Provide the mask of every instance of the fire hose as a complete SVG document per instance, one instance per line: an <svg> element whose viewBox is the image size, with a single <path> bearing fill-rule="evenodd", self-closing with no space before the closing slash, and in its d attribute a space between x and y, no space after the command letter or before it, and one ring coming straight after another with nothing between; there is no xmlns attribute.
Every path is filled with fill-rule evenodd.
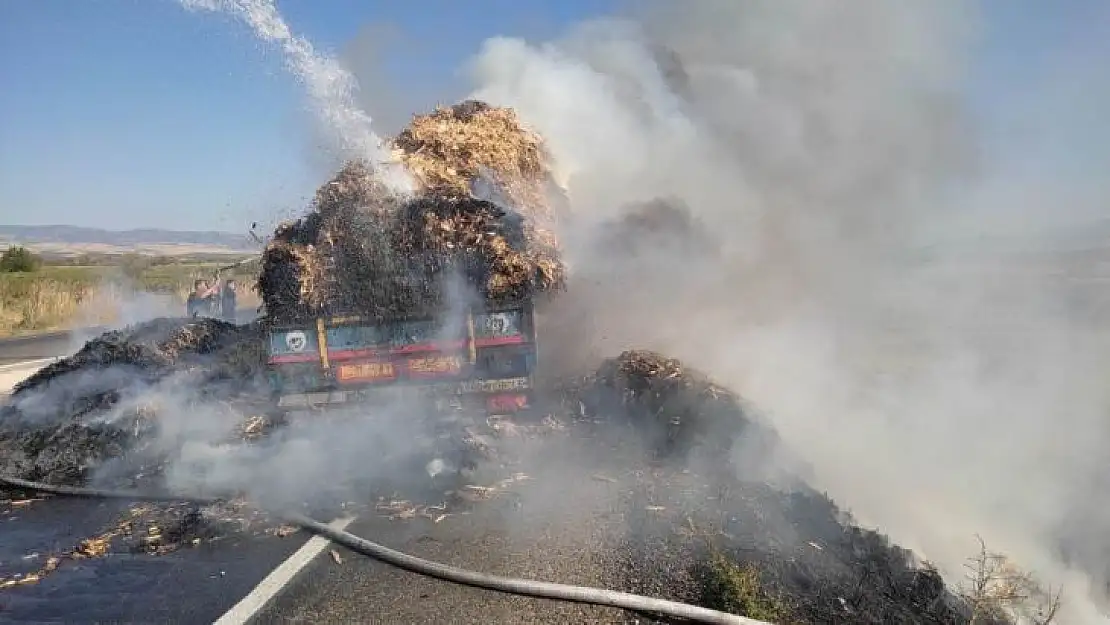
<svg viewBox="0 0 1110 625"><path fill-rule="evenodd" d="M766 622L684 603L605 589L499 576L472 571L427 560L400 552L347 532L335 529L297 512L284 511L277 514L287 521L357 553L410 572L453 583L515 595L618 608L641 613L651 613L701 623L727 625L773 625ZM167 493L104 490L51 485L0 475L0 485L31 491L69 497L123 499L135 501L187 502L202 505L210 505L225 500L219 497L185 496Z"/></svg>

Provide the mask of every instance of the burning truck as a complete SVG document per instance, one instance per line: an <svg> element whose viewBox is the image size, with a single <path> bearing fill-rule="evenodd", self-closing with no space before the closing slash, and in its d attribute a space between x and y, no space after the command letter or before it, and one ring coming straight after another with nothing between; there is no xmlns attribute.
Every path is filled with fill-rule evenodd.
<svg viewBox="0 0 1110 625"><path fill-rule="evenodd" d="M553 227L563 193L553 176L542 138L526 129L511 110L468 101L416 117L392 142L394 158L414 177L415 192L407 196L388 191L368 163L350 162L318 190L307 216L279 227L264 250L258 286L266 310L265 371L271 393L271 407L284 420L290 412L355 405L361 408L402 405L434 416L460 407L498 415L526 412L537 406L535 388L540 356L536 309L545 296L564 288L565 273Z"/></svg>
<svg viewBox="0 0 1110 625"><path fill-rule="evenodd" d="M416 180L414 195L399 195L384 187L369 163L350 162L319 190L307 215L278 228L264 249L258 283L265 314L242 327L214 319L159 319L102 335L18 385L0 411L0 473L31 481L135 488L161 483L179 458L177 443L208 441L223 453L236 454L284 437L280 421L256 411L258 401L279 413L350 404L374 418L390 418L389 397L407 391L442 403L477 404L485 413L524 410L535 401L537 379L546 378L537 320L546 298L564 290L566 272L553 231L563 195L552 174L541 139L524 128L511 110L468 101L418 117L393 141L396 157ZM874 531L858 528L829 498L807 486L801 476L766 474L783 466L786 451L773 428L735 394L664 354L628 349L584 377L575 374L552 389L565 407L551 423L555 441L590 440L605 446L605 460L631 470L584 480L617 485L628 494L634 538L605 556L637 576L622 583L637 592L645 584L705 595L675 598L747 613L753 597L790 622L967 622L971 607L948 591L940 574ZM57 570L61 562L105 555L129 541L130 549L160 555L225 532L255 531L281 536L288 530L238 497L221 506L205 509L174 503L126 510L120 520L34 572L0 577L0 589L32 584ZM376 460L391 463L395 452L424 463L431 477L448 472L452 453L459 470L479 452L501 454L511 447L512 422L481 418L481 411L429 410L405 400L406 425L435 425L430 445L375 447ZM679 232L693 254L711 248L679 207L650 202L604 232L605 246L658 245L666 232ZM364 491L353 482L317 485L311 504L344 508L352 492L393 492L388 483ZM205 411L229 428L189 430L195 439L180 441L180 425ZM450 505L464 507L503 486L456 488ZM420 514L391 499L372 508L377 513L417 519ZM706 559L699 527L721 523L712 558ZM631 433L646 435L652 470L644 471L638 441ZM700 465L684 461L682 450L701 446ZM704 493L697 511L688 509L689 493ZM504 441L479 430L501 425ZM159 403L167 390L176 405ZM368 407L384 399L386 410Z"/></svg>

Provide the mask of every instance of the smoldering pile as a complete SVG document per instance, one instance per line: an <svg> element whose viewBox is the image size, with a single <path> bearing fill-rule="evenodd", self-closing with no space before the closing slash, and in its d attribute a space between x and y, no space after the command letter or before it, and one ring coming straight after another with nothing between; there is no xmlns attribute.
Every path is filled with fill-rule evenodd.
<svg viewBox="0 0 1110 625"><path fill-rule="evenodd" d="M778 439L773 430L752 411L744 407L738 395L715 383L703 373L686 367L679 361L656 352L641 350L628 350L616 357L604 360L595 372L561 388L565 397L575 403L583 416L599 416L609 423L616 420L625 422L646 439L660 457L673 456L682 459L694 451L708 452L712 455L729 452L734 443L742 440L758 453L769 453L778 447Z"/></svg>
<svg viewBox="0 0 1110 625"><path fill-rule="evenodd" d="M187 319L161 318L106 333L89 341L75 354L46 366L15 386L13 392L17 397L29 389L53 386L64 392L65 382L71 381L70 374L107 369L123 369L127 377L153 382L171 372L195 369L204 371L207 381L244 382L257 372L262 356L261 325L257 322L241 326L210 318Z"/></svg>
<svg viewBox="0 0 1110 625"><path fill-rule="evenodd" d="M785 492L758 481L726 481L675 472L630 484L629 521L639 530L626 547L626 570L637 572L627 590L684 601L778 623L987 623L1001 625L1013 622L1002 613L988 615L985 606L972 605L954 588L949 588L938 571L879 532L861 526L825 495L803 485Z"/></svg>
<svg viewBox="0 0 1110 625"><path fill-rule="evenodd" d="M269 316L288 319L354 311L373 316L419 315L442 306L454 278L464 278L481 298L496 301L546 292L562 287L565 274L553 228L561 192L552 175L542 139L524 127L511 109L492 107L481 102L469 101L418 116L393 140L394 156L413 175L418 189L413 197L399 197L388 192L365 163L350 162L317 191L308 216L279 227L264 253L259 286Z"/></svg>
<svg viewBox="0 0 1110 625"><path fill-rule="evenodd" d="M262 362L262 328L258 323L237 326L213 319L158 319L94 338L73 355L45 367L16 386L9 401L0 408L0 472L32 480L63 484L81 484L91 470L110 458L122 457L157 424L157 403L151 390L170 379L174 386L186 389L190 401L212 403L238 397L258 383Z"/></svg>
<svg viewBox="0 0 1110 625"><path fill-rule="evenodd" d="M579 419L618 429L606 445L608 461L623 469L635 467L642 443L657 454L652 467L635 468L618 477L600 475L628 506L622 513L631 531L615 550L629 578L621 590L670 598L776 622L807 623L878 623L885 622L968 623L973 612L981 609L948 588L937 571L875 530L863 528L826 495L810 487L800 465L794 465L772 425L737 395L713 382L706 374L655 351L630 350L603 362L594 374L576 380L563 390ZM980 614L975 621L1000 625L1012 622L1003 613Z"/></svg>
<svg viewBox="0 0 1110 625"><path fill-rule="evenodd" d="M127 489L158 488L174 448L163 424L170 411L177 420L202 410L228 422L222 430L246 445L272 427L265 416L250 413L251 404L261 398L264 326L259 322L238 326L214 319L180 319L161 318L104 334L87 342L81 350L38 371L15 387L9 400L0 407L0 474L58 485L86 485L95 474L99 487ZM68 561L99 557L124 546L127 550L158 554L216 539L236 531L266 532L274 522L244 501L235 500L203 507L185 503L151 504L131 507L109 526L70 549L50 556L40 568L0 579L0 589L35 583Z"/></svg>

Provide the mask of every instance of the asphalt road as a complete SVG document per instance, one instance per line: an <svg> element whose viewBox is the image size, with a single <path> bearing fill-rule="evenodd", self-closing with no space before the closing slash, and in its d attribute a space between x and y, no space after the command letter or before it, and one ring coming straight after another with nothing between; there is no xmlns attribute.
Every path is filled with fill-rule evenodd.
<svg viewBox="0 0 1110 625"><path fill-rule="evenodd" d="M347 531L412 555L486 573L612 589L686 601L693 599L691 580L682 576L683 559L660 547L643 548L657 523L669 528L674 519L663 520L662 510L676 511L675 501L648 500L613 447L584 445L572 437L551 435L538 439L521 439L512 464L496 471L519 478L495 489L491 497L455 510L444 518L390 518L382 513L370 513L356 520ZM656 621L620 610L515 596L452 584L396 569L338 547L321 554L249 623L352 623L356 622L485 624L492 623L644 623ZM498 484L493 473L478 482Z"/></svg>
<svg viewBox="0 0 1110 625"><path fill-rule="evenodd" d="M287 536L235 536L158 557L121 551L110 553L106 557L81 560L64 560L58 569L36 584L0 590L0 623L156 623L212 623L309 539L303 532ZM96 536L117 524L129 504L113 501L53 498L32 501L10 500L0 494L0 580L37 571L51 555L69 552L84 539ZM17 368L23 376L35 371L35 367Z"/></svg>
<svg viewBox="0 0 1110 625"><path fill-rule="evenodd" d="M0 339L0 365L12 365L27 361L58 356L68 355L79 349L85 340L100 333L96 328L79 330L55 332L12 338Z"/></svg>
<svg viewBox="0 0 1110 625"><path fill-rule="evenodd" d="M443 518L388 518L386 512L370 511L355 520L348 530L404 551L480 571L618 588L627 587L628 565L612 557L611 540L624 534L626 514L609 481L591 481L586 472L598 465L580 458L570 462L575 474L545 472L546 478L525 474L490 498L453 509ZM308 539L303 533L285 537L230 538L161 556L114 553L106 557L66 563L41 583L0 591L0 622L133 623L212 623L228 612ZM627 623L636 621L620 611L509 596L423 578L339 549L326 548L293 575L283 578L271 600L231 619L230 623L346 623L355 622L454 623ZM64 551L112 524L127 505L113 502L49 499L10 511L0 524L0 576L35 569L49 554ZM547 452L528 452L528 465L495 468L481 481L493 483L522 469L541 471L559 447L547 447ZM427 489L412 500L431 504L442 491Z"/></svg>
<svg viewBox="0 0 1110 625"><path fill-rule="evenodd" d="M123 552L79 561L65 560L57 571L35 584L0 590L0 623L155 623L213 623L309 539L302 531L289 536L236 536L159 557ZM115 524L129 504L109 501L50 498L24 505L11 503L0 496L0 579L36 571L53 554L67 552L84 539L95 536ZM0 401L12 384L42 365L20 366L21 362L68 355L80 347L84 339L99 333L97 328L83 331L55 333L0 341L0 366L8 376L0 381ZM243 311L243 322L252 319L255 311Z"/></svg>
<svg viewBox="0 0 1110 625"><path fill-rule="evenodd" d="M303 544L308 537L296 534L287 537L231 538L161 556L116 552L100 558L63 562L59 569L38 583L0 591L0 623L212 623L253 588L269 572ZM0 577L38 568L50 554L70 550L82 540L111 525L127 505L103 501L48 499L11 512L0 521Z"/></svg>

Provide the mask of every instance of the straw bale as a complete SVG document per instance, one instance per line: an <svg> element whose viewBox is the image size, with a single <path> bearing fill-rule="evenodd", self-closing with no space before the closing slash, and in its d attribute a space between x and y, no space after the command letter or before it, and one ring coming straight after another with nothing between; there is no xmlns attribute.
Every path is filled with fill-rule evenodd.
<svg viewBox="0 0 1110 625"><path fill-rule="evenodd" d="M313 203L315 209L325 221L344 221L361 212L370 211L377 216L385 217L395 205L395 201L367 163L355 160L347 162L334 177L316 191Z"/></svg>
<svg viewBox="0 0 1110 625"><path fill-rule="evenodd" d="M484 194L476 193L476 180L491 184L513 209L525 217L525 233L529 247L545 249L544 257L551 257L558 246L554 228L557 218L554 201L565 200L565 194L553 178L550 155L541 136L525 126L511 108L493 107L483 102L468 100L450 107L440 107L430 114L415 116L410 124L393 142L395 155L413 174L428 196L467 197Z"/></svg>
<svg viewBox="0 0 1110 625"><path fill-rule="evenodd" d="M396 246L411 257L426 259L425 270L434 273L445 268L449 258L452 268L459 269L478 286L481 294L488 298L497 299L520 296L557 287L563 278L557 259L544 255L544 251L528 248L526 223L522 219L490 202L472 199L444 200L426 198L409 203L399 225Z"/></svg>
<svg viewBox="0 0 1110 625"><path fill-rule="evenodd" d="M554 188L541 138L522 126L512 110L471 101L416 117L394 141L395 155L414 175L419 183L414 197L390 196L366 163L350 162L316 192L310 213L298 221L281 225L264 253L259 285L268 313L275 318L295 318L356 310L362 314L384 317L423 313L440 305L451 277L462 275L484 298L503 299L562 288L565 282L549 198Z"/></svg>
<svg viewBox="0 0 1110 625"><path fill-rule="evenodd" d="M300 245L276 239L263 251L262 268L258 280L258 291L262 293L268 313L279 318L294 318L310 313L321 305L327 295L324 261L313 245Z"/></svg>
<svg viewBox="0 0 1110 625"><path fill-rule="evenodd" d="M440 107L430 114L414 116L412 122L394 139L395 156L404 163L423 187L433 195L471 196L474 180L490 177L515 207L534 221L545 223L551 222L550 206L545 192L552 180L548 164L549 158L541 136L523 126L513 109L494 107L482 102L471 100L450 107Z"/></svg>

